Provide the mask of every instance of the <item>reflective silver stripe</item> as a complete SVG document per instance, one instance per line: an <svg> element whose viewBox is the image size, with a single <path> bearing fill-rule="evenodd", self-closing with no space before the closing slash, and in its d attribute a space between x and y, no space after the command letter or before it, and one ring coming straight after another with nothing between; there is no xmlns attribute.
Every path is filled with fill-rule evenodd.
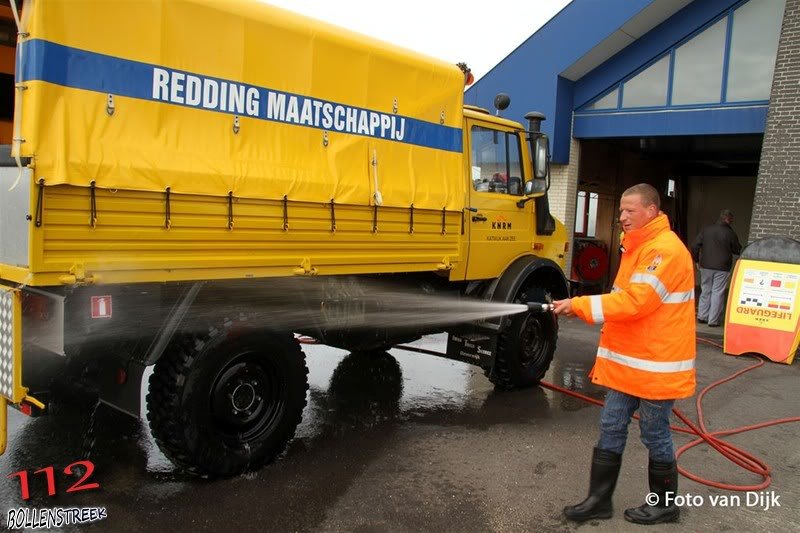
<svg viewBox="0 0 800 533"><path fill-rule="evenodd" d="M597 324L604 323L605 320L603 310L602 304L602 300L600 295L591 295L590 298L591 310L593 322Z"/></svg>
<svg viewBox="0 0 800 533"><path fill-rule="evenodd" d="M672 362L658 362L640 359L614 352L604 348L598 348L597 357L604 358L634 369L660 373L669 373L690 370L695 367L695 359Z"/></svg>
<svg viewBox="0 0 800 533"><path fill-rule="evenodd" d="M676 292L668 294L667 298L662 298L662 302L670 304L671 303L683 303L688 302L694 300L694 289L686 292Z"/></svg>
<svg viewBox="0 0 800 533"><path fill-rule="evenodd" d="M644 274L640 273L638 274L634 274L631 278L631 283L643 283L652 287L660 297L662 301L668 296L669 292L657 276L650 274Z"/></svg>
<svg viewBox="0 0 800 533"><path fill-rule="evenodd" d="M680 303L685 303L694 299L694 291L680 292L670 293L658 277L652 274L637 273L631 277L631 283L641 283L646 284L653 288L659 296L663 303L667 304Z"/></svg>

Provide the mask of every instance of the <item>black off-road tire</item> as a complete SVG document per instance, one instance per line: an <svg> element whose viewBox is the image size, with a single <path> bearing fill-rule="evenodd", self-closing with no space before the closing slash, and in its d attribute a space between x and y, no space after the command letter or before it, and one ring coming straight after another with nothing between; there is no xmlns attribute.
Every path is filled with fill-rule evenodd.
<svg viewBox="0 0 800 533"><path fill-rule="evenodd" d="M308 388L307 369L304 355L293 335L267 332L242 332L231 328L227 327L213 328L205 335L188 333L176 337L157 364L150 379L147 398L148 418L153 435L162 452L176 465L189 473L212 477L234 475L257 468L274 460L286 447L301 420Z"/></svg>
<svg viewBox="0 0 800 533"><path fill-rule="evenodd" d="M558 323L554 314L549 313L524 313L511 317L511 323L499 335L494 365L489 374L490 381L499 389L510 390L535 386L543 379L551 364L556 347L558 332ZM514 301L518 303L551 301L549 291L536 287L521 290Z"/></svg>

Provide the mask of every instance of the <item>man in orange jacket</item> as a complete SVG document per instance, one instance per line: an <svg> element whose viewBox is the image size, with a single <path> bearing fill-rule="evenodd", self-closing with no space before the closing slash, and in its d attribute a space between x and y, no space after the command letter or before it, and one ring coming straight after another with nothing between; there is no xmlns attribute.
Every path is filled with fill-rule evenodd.
<svg viewBox="0 0 800 533"><path fill-rule="evenodd" d="M695 390L695 351L694 275L692 257L677 235L671 231L667 217L661 212L658 192L651 185L639 184L626 190L621 197L619 219L624 230L621 263L611 293L556 301L554 311L557 315L576 316L590 324L603 323L595 365L590 375L593 383L605 386L608 390L600 419L600 438L593 454L588 498L563 510L567 518L577 521L612 517L612 499L626 442L628 425L634 412L638 409L641 439L649 451L649 482L651 494L644 505L625 510L625 519L642 525L677 521L680 509L674 504L678 475L669 423L670 413L675 400L692 396Z"/></svg>

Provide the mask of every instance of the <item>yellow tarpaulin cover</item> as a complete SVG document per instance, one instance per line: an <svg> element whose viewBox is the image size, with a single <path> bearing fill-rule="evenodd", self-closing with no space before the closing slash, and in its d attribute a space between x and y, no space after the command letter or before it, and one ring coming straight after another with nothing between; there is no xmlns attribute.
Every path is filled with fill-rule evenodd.
<svg viewBox="0 0 800 533"><path fill-rule="evenodd" d="M463 206L462 119L463 76L459 68L254 1L132 1L28 0L23 9L23 30L29 34L18 48L18 77L27 87L17 108L21 155L34 157L35 179L45 178L45 183L125 189L226 196L262 198L363 205L374 203L376 188L385 206L456 210Z"/></svg>

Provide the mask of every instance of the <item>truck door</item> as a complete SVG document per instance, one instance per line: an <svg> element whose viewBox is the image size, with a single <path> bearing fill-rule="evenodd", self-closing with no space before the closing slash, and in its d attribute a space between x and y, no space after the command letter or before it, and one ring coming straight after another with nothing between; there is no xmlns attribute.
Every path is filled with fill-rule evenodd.
<svg viewBox="0 0 800 533"><path fill-rule="evenodd" d="M533 202L526 202L523 207L516 206L524 193L525 173L527 158L523 152L519 134L512 128L486 122L468 120L471 182L468 193L468 208L465 223L469 233L469 246L466 279L485 279L497 277L514 258L532 250L533 232Z"/></svg>

